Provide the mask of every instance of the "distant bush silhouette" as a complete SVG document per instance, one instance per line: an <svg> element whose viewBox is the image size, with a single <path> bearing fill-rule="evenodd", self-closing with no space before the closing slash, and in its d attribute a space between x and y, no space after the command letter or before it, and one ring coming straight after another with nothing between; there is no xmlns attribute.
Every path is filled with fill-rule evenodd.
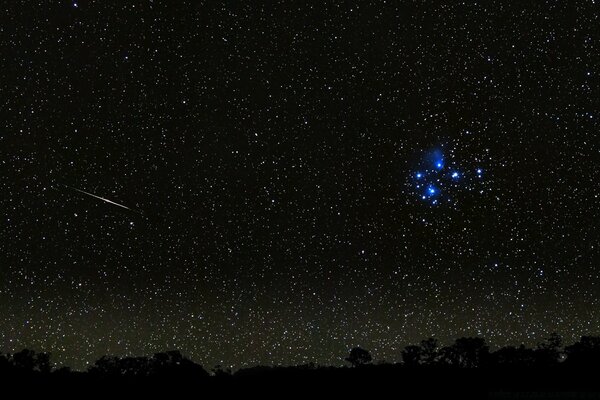
<svg viewBox="0 0 600 400"><path fill-rule="evenodd" d="M423 340L420 345L414 345L406 346L401 354L404 365L412 367L422 365L433 365L437 362L439 357L438 346L438 340L434 338L428 338L430 339Z"/></svg>
<svg viewBox="0 0 600 400"><path fill-rule="evenodd" d="M588 336L582 336L580 340L572 345L565 347L566 360L565 361L567 365L582 367L592 367L596 368L600 361L600 337Z"/></svg>
<svg viewBox="0 0 600 400"><path fill-rule="evenodd" d="M212 370L214 376L216 377L223 378L229 377L233 374L232 373L231 369L225 369L220 365L216 365Z"/></svg>
<svg viewBox="0 0 600 400"><path fill-rule="evenodd" d="M90 374L111 377L123 376L130 377L165 376L185 376L208 377L209 375L201 366L182 356L179 351L169 351L164 353L156 353L152 358L142 357L127 357L123 358L102 356L89 370Z"/></svg>
<svg viewBox="0 0 600 400"><path fill-rule="evenodd" d="M483 338L475 337L470 337L457 339L453 345L440 349L440 362L454 367L469 368L474 368L482 366L487 361L489 354L489 349Z"/></svg>
<svg viewBox="0 0 600 400"><path fill-rule="evenodd" d="M28 349L24 349L19 352L12 354L0 354L0 371L24 374L37 373L47 374L51 372L52 368L50 361L50 353L36 353L35 351Z"/></svg>
<svg viewBox="0 0 600 400"><path fill-rule="evenodd" d="M187 387L200 383L206 387L220 388L235 387L246 389L253 386L262 388L280 385L290 388L324 384L350 388L365 387L364 382L376 382L380 385L404 379L408 386L420 391L425 390L460 387L465 390L480 387L502 390L510 388L537 390L549 387L574 390L582 385L600 391L600 385L595 376L596 366L600 364L600 337L584 336L577 342L563 349L562 338L555 333L534 347L519 346L507 346L491 351L484 339L479 337L458 338L451 344L440 348L438 340L434 338L427 338L414 345L406 346L401 353L402 363L379 363L372 365L372 357L369 351L359 347L352 348L345 360L355 368L318 366L313 363L295 366L259 366L232 371L216 365L210 374L200 366L176 351L161 352L149 357L124 357L102 356L85 372L72 371L67 367L53 370L49 353L39 353L28 349L12 354L0 354L0 376L10 378L39 379L45 382L78 383L82 385L137 385L136 387L163 387L168 388ZM173 380L175 385L164 385ZM440 384L432 385L434 381Z"/></svg>
<svg viewBox="0 0 600 400"><path fill-rule="evenodd" d="M543 342L538 344L535 354L536 361L536 365L543 366L554 366L558 364L565 353L562 350L563 340L561 336L557 333L553 333Z"/></svg>
<svg viewBox="0 0 600 400"><path fill-rule="evenodd" d="M370 353L366 350L359 347L354 347L356 348L351 349L349 356L345 360L349 362L352 366L357 367L366 364L370 363L372 361L372 357Z"/></svg>
<svg viewBox="0 0 600 400"><path fill-rule="evenodd" d="M508 346L500 349L490 355L490 360L491 365L506 367L530 367L536 365L536 354L534 349L527 348L523 345L518 347Z"/></svg>
<svg viewBox="0 0 600 400"><path fill-rule="evenodd" d="M491 367L548 367L558 365L563 357L562 344L562 339L558 334L554 333L534 349L520 345L519 347L507 346L499 349L491 353L483 338L458 338L453 345L438 349L438 340L431 338L421 341L420 345L410 345L405 347L401 354L403 363L406 367L413 367L429 365L445 365L462 368ZM589 349L582 351L587 354Z"/></svg>

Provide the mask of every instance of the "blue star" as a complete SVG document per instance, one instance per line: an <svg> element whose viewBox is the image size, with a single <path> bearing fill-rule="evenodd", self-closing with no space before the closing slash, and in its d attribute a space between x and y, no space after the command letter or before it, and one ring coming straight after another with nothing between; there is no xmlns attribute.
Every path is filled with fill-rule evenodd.
<svg viewBox="0 0 600 400"><path fill-rule="evenodd" d="M451 175L451 177L455 179L459 177L459 173L455 171L455 173L454 171Z"/></svg>
<svg viewBox="0 0 600 400"><path fill-rule="evenodd" d="M434 168L434 169L441 170L444 166L444 156L441 150L437 149L433 151L432 151L429 156Z"/></svg>
<svg viewBox="0 0 600 400"><path fill-rule="evenodd" d="M419 172L417 173L416 174L416 178L419 179L423 177L423 174Z"/></svg>

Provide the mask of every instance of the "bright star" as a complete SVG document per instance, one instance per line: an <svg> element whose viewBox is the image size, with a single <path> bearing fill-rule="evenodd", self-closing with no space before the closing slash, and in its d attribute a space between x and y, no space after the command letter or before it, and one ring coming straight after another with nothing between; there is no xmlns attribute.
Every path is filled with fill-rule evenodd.
<svg viewBox="0 0 600 400"><path fill-rule="evenodd" d="M428 157L429 157L430 161L435 169L439 170L443 168L444 166L444 156L442 151L438 149L436 149L431 152Z"/></svg>

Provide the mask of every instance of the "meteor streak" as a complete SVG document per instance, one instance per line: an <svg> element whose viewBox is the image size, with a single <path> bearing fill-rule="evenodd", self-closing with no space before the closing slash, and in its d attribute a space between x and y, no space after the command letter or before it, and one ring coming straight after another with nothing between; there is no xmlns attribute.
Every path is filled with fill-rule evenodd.
<svg viewBox="0 0 600 400"><path fill-rule="evenodd" d="M126 209L126 210L139 213L139 211L130 208L124 205L115 202L110 200L93 194L77 188L66 185L62 185L68 188L87 195L103 201L116 206Z"/></svg>

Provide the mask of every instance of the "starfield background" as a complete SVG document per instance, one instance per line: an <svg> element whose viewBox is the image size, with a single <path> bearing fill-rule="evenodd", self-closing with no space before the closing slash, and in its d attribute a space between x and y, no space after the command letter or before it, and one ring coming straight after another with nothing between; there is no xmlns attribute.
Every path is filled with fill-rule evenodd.
<svg viewBox="0 0 600 400"><path fill-rule="evenodd" d="M431 336L450 346L459 337L484 337L492 350L507 345L535 346L557 331L568 345L600 332L599 197L600 7L595 1L469 2L375 1L346 2L152 1L6 1L0 6L0 351L13 354L25 348L51 353L54 364L84 370L102 356L140 356L176 349L208 369L215 365L233 369L259 365L343 365L351 347L367 348L374 361L400 362L402 348Z"/></svg>

